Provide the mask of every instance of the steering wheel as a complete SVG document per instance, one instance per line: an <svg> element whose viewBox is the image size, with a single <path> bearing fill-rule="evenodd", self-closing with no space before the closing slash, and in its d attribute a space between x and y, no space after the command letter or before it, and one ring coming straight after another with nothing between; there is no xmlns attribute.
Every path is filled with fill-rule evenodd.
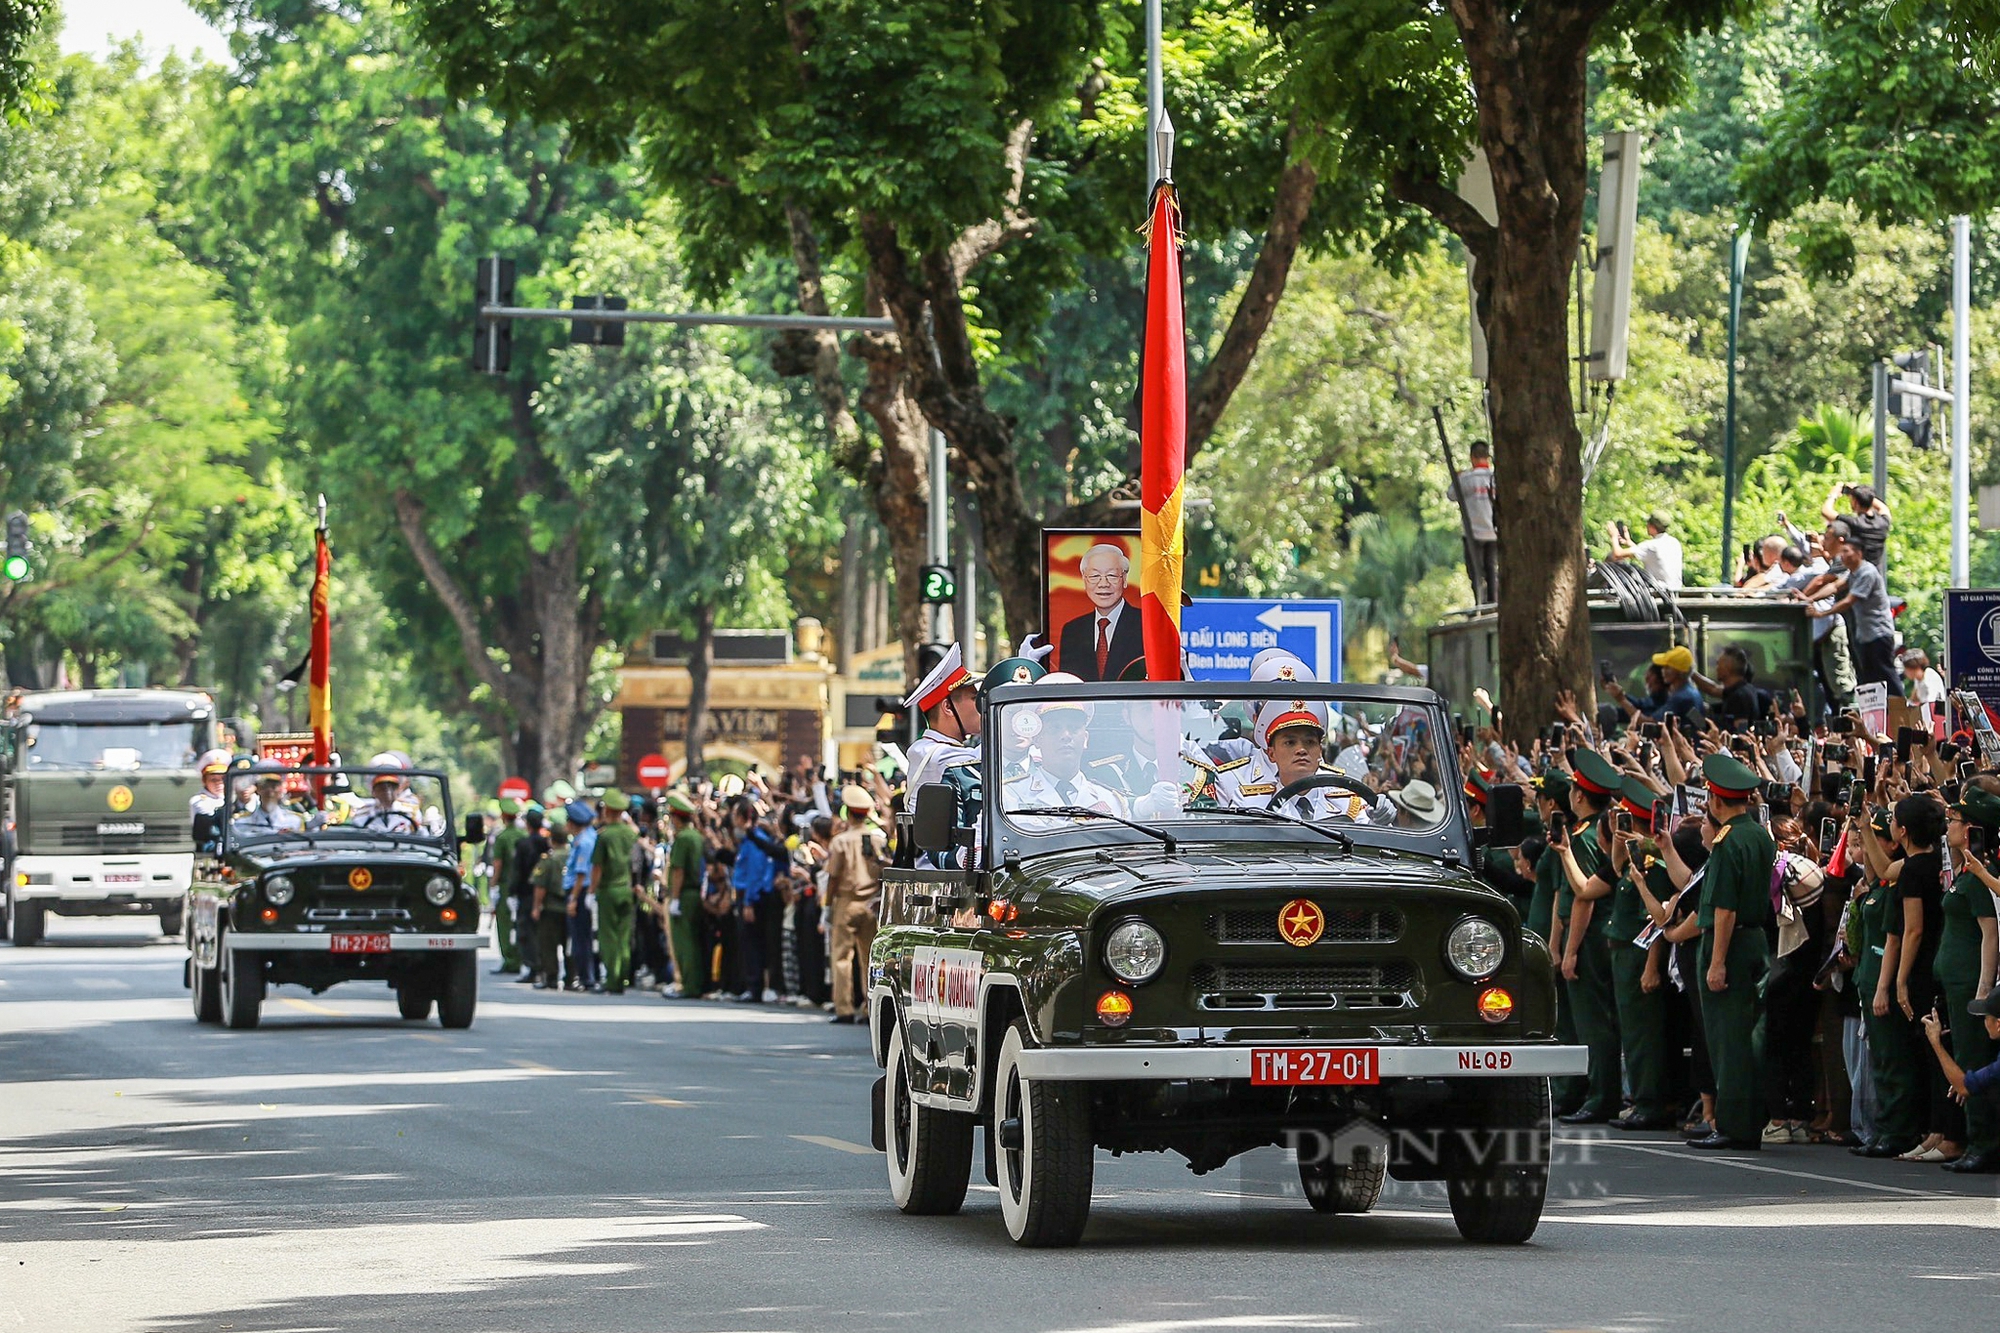
<svg viewBox="0 0 2000 1333"><path fill-rule="evenodd" d="M407 825L408 831L415 833L420 830L416 818L406 811L393 809L371 811L359 821L359 826L364 827L379 826L393 831L395 826L388 821L399 819Z"/></svg>
<svg viewBox="0 0 2000 1333"><path fill-rule="evenodd" d="M1372 803L1378 797L1376 792L1338 772L1318 772L1297 780L1281 788L1272 798L1272 806L1307 791L1328 788L1338 788Z"/></svg>

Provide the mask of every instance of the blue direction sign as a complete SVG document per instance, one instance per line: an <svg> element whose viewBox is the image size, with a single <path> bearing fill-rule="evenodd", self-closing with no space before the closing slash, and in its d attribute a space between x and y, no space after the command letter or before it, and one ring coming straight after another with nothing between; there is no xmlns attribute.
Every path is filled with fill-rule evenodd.
<svg viewBox="0 0 2000 1333"><path fill-rule="evenodd" d="M1946 674L1948 689L1973 691L1991 708L2000 707L2000 589L1945 590L1944 611L1946 647Z"/></svg>
<svg viewBox="0 0 2000 1333"><path fill-rule="evenodd" d="M1281 646L1299 656L1321 681L1340 681L1342 638L1341 601L1336 600L1215 599L1196 599L1182 608L1181 637L1191 678L1198 680L1249 680L1251 660L1262 649Z"/></svg>

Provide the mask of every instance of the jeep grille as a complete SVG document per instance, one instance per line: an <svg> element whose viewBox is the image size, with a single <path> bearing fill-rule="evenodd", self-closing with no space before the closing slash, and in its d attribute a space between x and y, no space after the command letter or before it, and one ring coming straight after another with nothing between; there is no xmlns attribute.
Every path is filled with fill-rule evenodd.
<svg viewBox="0 0 2000 1333"><path fill-rule="evenodd" d="M1322 943L1392 943L1400 939L1404 926L1403 912L1393 908L1326 910ZM1221 943L1275 944L1281 942L1278 926L1278 910L1273 908L1219 910L1207 917L1207 928L1212 938Z"/></svg>
<svg viewBox="0 0 2000 1333"><path fill-rule="evenodd" d="M1417 970L1405 959L1360 963L1266 963L1202 962L1193 968L1190 979L1198 1007L1210 1010L1330 1009L1360 1010L1400 1009L1416 1005Z"/></svg>

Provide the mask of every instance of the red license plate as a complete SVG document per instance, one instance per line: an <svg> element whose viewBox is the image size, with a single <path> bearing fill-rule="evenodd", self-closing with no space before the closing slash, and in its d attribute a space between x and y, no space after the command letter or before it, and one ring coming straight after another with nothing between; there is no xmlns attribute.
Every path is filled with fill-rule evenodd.
<svg viewBox="0 0 2000 1333"><path fill-rule="evenodd" d="M336 934L332 936L332 953L343 954L383 953L391 950L390 935L386 933L367 933L363 934Z"/></svg>
<svg viewBox="0 0 2000 1333"><path fill-rule="evenodd" d="M1378 1051L1374 1048L1253 1048L1251 1055L1251 1081L1253 1085L1305 1085L1328 1086L1371 1085L1379 1083Z"/></svg>

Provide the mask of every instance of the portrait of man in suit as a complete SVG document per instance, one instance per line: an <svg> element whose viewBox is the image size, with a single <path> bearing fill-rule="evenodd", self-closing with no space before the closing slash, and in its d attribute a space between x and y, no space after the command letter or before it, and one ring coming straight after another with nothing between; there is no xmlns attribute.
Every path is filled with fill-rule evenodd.
<svg viewBox="0 0 2000 1333"><path fill-rule="evenodd" d="M1080 559L1078 568L1090 609L1062 625L1057 640L1057 669L1075 674L1084 681L1115 681L1135 661L1144 656L1143 635L1138 608L1126 597L1131 565L1126 551L1117 545L1101 542L1090 547Z"/></svg>

